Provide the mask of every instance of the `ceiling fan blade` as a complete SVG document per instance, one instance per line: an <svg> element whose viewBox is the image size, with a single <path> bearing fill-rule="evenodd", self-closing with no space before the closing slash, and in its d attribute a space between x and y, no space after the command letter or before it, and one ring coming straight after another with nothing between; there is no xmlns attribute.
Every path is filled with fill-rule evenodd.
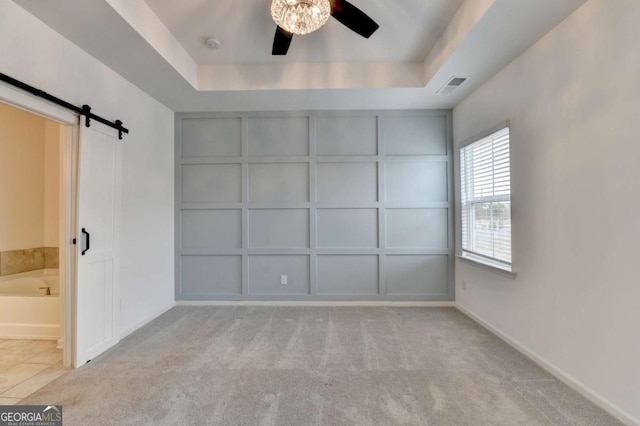
<svg viewBox="0 0 640 426"><path fill-rule="evenodd" d="M292 40L293 34L288 32L280 27L278 26L275 32L272 50L272 55L286 55Z"/></svg>
<svg viewBox="0 0 640 426"><path fill-rule="evenodd" d="M345 0L335 0L332 12L332 16L347 27L365 38L369 38L379 27L377 23L362 11L347 1Z"/></svg>

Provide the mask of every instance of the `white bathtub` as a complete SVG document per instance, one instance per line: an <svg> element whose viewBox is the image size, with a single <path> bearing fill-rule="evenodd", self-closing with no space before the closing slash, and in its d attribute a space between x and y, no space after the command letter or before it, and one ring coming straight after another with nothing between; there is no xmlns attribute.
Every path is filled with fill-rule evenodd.
<svg viewBox="0 0 640 426"><path fill-rule="evenodd" d="M59 296L59 279L57 270L46 269L8 276L0 277L0 339L59 339L61 335L61 300ZM45 290L39 287L51 287L51 296L45 296Z"/></svg>

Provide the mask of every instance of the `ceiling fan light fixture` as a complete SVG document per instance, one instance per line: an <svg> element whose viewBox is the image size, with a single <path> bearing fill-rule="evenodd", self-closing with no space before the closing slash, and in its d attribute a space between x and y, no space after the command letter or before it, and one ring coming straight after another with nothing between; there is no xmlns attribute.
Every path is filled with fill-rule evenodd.
<svg viewBox="0 0 640 426"><path fill-rule="evenodd" d="M293 34L308 34L322 27L327 21L331 14L331 7L330 0L273 0L271 6L271 14L273 19L279 27Z"/></svg>

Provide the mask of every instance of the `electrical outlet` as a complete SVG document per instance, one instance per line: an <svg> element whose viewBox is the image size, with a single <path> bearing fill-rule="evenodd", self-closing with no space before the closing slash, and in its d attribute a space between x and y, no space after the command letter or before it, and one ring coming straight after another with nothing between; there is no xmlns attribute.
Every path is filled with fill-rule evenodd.
<svg viewBox="0 0 640 426"><path fill-rule="evenodd" d="M288 283L288 276L286 275L281 275L281 277L280 284L283 285L287 285Z"/></svg>
<svg viewBox="0 0 640 426"><path fill-rule="evenodd" d="M467 284L465 280L463 280L462 283L462 290L465 291L466 291L467 287Z"/></svg>

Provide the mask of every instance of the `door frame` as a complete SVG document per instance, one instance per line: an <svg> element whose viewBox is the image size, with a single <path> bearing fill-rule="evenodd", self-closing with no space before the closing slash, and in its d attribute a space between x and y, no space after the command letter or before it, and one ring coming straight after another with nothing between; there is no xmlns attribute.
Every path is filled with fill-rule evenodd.
<svg viewBox="0 0 640 426"><path fill-rule="evenodd" d="M77 205L77 178L80 117L65 109L17 90L0 82L0 102L56 122L64 126L66 136L60 140L60 211L59 254L60 296L62 304L61 335L63 346L63 365L71 368L74 364L76 325L74 320L76 293L76 277L75 246L72 242L75 232Z"/></svg>

